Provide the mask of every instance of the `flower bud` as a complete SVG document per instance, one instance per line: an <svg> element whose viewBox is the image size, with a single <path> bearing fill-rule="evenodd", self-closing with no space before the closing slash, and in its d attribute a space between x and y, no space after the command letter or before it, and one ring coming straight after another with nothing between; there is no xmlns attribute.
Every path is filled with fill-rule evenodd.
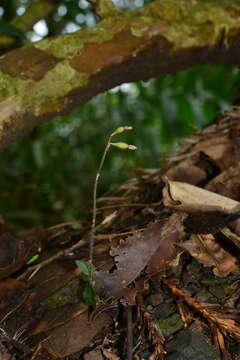
<svg viewBox="0 0 240 360"><path fill-rule="evenodd" d="M113 142L115 143L110 143L111 145L119 148L122 149L136 150L138 148L134 145L129 144L122 142Z"/></svg>
<svg viewBox="0 0 240 360"><path fill-rule="evenodd" d="M119 127L113 132L111 136L115 136L115 135L123 132L128 130L132 130L134 128L131 126L122 126L120 127Z"/></svg>

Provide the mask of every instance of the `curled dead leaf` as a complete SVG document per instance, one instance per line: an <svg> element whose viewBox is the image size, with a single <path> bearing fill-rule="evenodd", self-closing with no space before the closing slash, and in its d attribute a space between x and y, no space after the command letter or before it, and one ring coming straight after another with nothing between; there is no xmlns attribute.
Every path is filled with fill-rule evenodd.
<svg viewBox="0 0 240 360"><path fill-rule="evenodd" d="M209 234L207 235L192 235L190 240L181 243L181 248L186 250L195 258L201 263L205 266L213 266L214 268L213 272L217 276L223 276L221 277L227 276L230 272L234 271L239 270L239 266L237 264L237 259L231 255L220 246L213 235Z"/></svg>
<svg viewBox="0 0 240 360"><path fill-rule="evenodd" d="M240 210L240 204L239 202L218 194L201 188L187 183L175 181L169 181L165 178L167 184L163 190L163 201L165 206L179 210L184 211L191 213L198 212L220 212L226 214L231 214L236 212Z"/></svg>

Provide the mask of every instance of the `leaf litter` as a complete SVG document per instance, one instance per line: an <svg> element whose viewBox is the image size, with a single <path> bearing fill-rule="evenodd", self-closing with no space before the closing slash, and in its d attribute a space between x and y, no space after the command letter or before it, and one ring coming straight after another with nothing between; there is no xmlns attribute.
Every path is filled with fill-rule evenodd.
<svg viewBox="0 0 240 360"><path fill-rule="evenodd" d="M140 359L162 359L173 360L182 358L212 360L229 357L235 359L240 352L239 297L240 293L239 270L239 212L240 108L236 107L183 143L179 153L169 156L169 169L138 169L136 178L120 186L118 192L105 199L106 206L98 210L98 219L102 224L95 233L94 264L97 270L94 274L95 287L99 292L101 301L95 310L83 303L83 296L85 281L83 271L76 267L75 261L80 261L83 269L88 260L89 225L75 228L70 224L61 224L48 229L29 229L25 233L17 234L5 224L1 224L0 239L1 256L0 261L0 307L1 311L0 326L0 351L6 359L22 358L27 359L64 359L73 360L77 358L124 359L131 352ZM124 326L124 308L128 308L130 304L134 322ZM133 340L133 348L129 349L124 339L130 336ZM33 256L36 260L32 266L26 264Z"/></svg>

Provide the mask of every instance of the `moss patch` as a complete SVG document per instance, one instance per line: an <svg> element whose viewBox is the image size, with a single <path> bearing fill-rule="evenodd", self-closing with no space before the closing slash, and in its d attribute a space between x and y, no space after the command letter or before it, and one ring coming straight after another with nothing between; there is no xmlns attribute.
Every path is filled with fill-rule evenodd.
<svg viewBox="0 0 240 360"><path fill-rule="evenodd" d="M169 336L173 334L177 331L181 329L183 327L183 323L179 315L175 313L169 317L158 321L159 326L165 336Z"/></svg>

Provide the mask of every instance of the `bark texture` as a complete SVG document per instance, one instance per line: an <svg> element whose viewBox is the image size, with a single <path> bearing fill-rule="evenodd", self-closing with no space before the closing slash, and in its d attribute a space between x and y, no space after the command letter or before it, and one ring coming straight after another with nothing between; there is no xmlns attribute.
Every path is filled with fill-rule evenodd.
<svg viewBox="0 0 240 360"><path fill-rule="evenodd" d="M129 13L117 11L110 14L94 27L74 33L46 39L10 52L0 58L0 150L2 150L21 136L39 124L58 115L67 113L74 107L87 101L96 95L122 83L148 79L174 73L192 66L214 62L238 65L240 52L240 3L233 0L157 0L135 13Z"/></svg>

